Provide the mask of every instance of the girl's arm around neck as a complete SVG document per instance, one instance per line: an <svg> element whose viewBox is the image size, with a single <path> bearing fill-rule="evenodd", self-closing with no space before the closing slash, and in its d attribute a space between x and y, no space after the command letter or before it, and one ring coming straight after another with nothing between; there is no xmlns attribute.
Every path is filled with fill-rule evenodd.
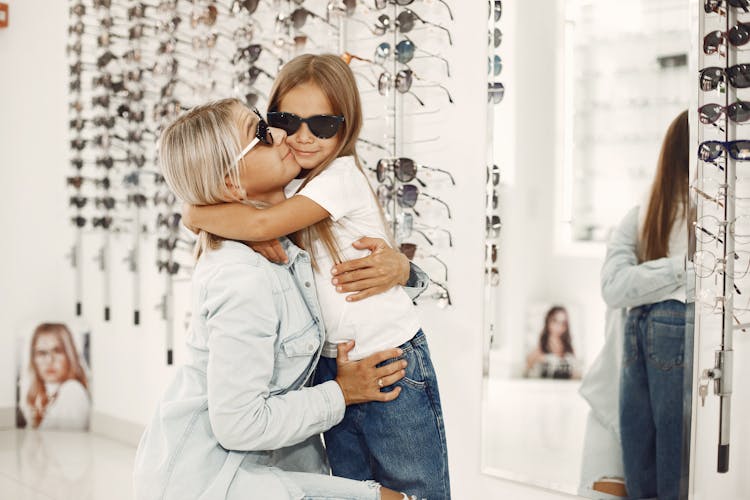
<svg viewBox="0 0 750 500"><path fill-rule="evenodd" d="M215 205L198 206L192 205L185 208L183 215L187 226L198 228L225 238L243 241L263 241L288 235L312 225L330 216L329 212L310 199L304 196L296 195L278 204L265 209L259 209L252 206L240 203L227 203Z"/></svg>

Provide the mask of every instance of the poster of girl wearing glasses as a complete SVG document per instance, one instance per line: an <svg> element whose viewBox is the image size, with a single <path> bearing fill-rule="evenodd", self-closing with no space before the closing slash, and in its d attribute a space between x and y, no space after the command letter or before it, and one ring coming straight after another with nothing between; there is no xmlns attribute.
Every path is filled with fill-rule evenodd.
<svg viewBox="0 0 750 500"><path fill-rule="evenodd" d="M554 305L548 308L541 323L541 328L535 336L535 344L527 355L525 375L530 378L572 379L577 379L581 377L579 360L576 356L571 333L569 312L565 307L560 305Z"/></svg>
<svg viewBox="0 0 750 500"><path fill-rule="evenodd" d="M17 414L17 426L35 429L88 430L91 405L89 389L90 381L88 369L89 335L87 328L70 328L64 323L45 322L37 325L30 334L24 335L19 344L18 369Z"/></svg>

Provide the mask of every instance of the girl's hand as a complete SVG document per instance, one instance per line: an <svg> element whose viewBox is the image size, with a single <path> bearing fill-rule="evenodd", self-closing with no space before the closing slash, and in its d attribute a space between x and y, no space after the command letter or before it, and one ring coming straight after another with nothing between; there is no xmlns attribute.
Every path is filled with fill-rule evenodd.
<svg viewBox="0 0 750 500"><path fill-rule="evenodd" d="M390 386L405 376L405 368L408 363L404 360L393 361L379 368L375 367L382 362L396 358L404 353L400 348L394 348L379 352L359 361L349 361L348 354L354 347L353 340L337 346L338 351L337 362L337 376L335 380L339 385L343 393L346 405L375 401L387 402L396 399L401 391L401 387L396 387L390 392L381 392L382 388Z"/></svg>
<svg viewBox="0 0 750 500"><path fill-rule="evenodd" d="M246 242L244 243L271 262L279 264L286 263L288 262L288 257L278 239L273 239L261 242Z"/></svg>
<svg viewBox="0 0 750 500"><path fill-rule="evenodd" d="M409 279L410 267L408 258L400 252L390 248L383 239L364 237L353 243L354 247L358 249L369 249L371 254L365 257L337 264L332 270L333 277L332 281L339 293L357 292L346 297L346 301L358 301L386 291L397 285L405 285Z"/></svg>

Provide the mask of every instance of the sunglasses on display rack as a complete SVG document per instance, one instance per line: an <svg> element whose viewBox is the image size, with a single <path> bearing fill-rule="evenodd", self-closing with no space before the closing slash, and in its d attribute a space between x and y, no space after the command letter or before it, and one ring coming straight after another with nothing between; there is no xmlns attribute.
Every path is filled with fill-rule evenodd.
<svg viewBox="0 0 750 500"><path fill-rule="evenodd" d="M722 157L725 151L732 159L739 161L750 161L750 140L720 141L711 140L702 142L699 146L698 151L698 158L703 161L712 162Z"/></svg>
<svg viewBox="0 0 750 500"><path fill-rule="evenodd" d="M116 201L113 197L109 196L110 197L98 197L94 199L97 208L102 209L110 210L115 209Z"/></svg>
<svg viewBox="0 0 750 500"><path fill-rule="evenodd" d="M375 8L378 10L382 10L386 8L389 4L398 6L403 7L413 4L416 0L375 0ZM454 17L449 5L443 0L436 0L445 6L448 12L450 19L454 21Z"/></svg>
<svg viewBox="0 0 750 500"><path fill-rule="evenodd" d="M287 27L291 26L295 29L300 30L306 23L308 17L314 18L332 27L334 26L323 17L303 7L299 7L289 14L283 14L281 13L277 15L276 20L277 25L285 26Z"/></svg>
<svg viewBox="0 0 750 500"><path fill-rule="evenodd" d="M486 218L486 238L498 238L502 227L502 223L499 215L495 215L489 216L489 214Z"/></svg>
<svg viewBox="0 0 750 500"><path fill-rule="evenodd" d="M705 0L704 7L705 13L719 12L725 2L722 0ZM727 4L731 7L743 9L746 12L750 12L750 2L747 0L727 0Z"/></svg>
<svg viewBox="0 0 750 500"><path fill-rule="evenodd" d="M494 9L493 6L493 1L491 0L488 3L488 20L492 17L494 11L494 22L498 22L502 15L502 0L494 0Z"/></svg>
<svg viewBox="0 0 750 500"><path fill-rule="evenodd" d="M394 54L396 61L402 64L407 64L416 58L434 58L442 60L446 65L446 72L448 77L450 77L450 66L448 60L436 54L425 51L417 48L413 41L406 37L395 45L395 50L392 50L391 44L387 42L383 42L378 45L375 50L374 61L382 66ZM417 50L424 52L424 56L414 56ZM351 57L369 62L369 60L353 56Z"/></svg>
<svg viewBox="0 0 750 500"><path fill-rule="evenodd" d="M139 208L145 207L147 205L148 199L145 194L139 193L131 193L127 195L126 202L128 206L135 206Z"/></svg>
<svg viewBox="0 0 750 500"><path fill-rule="evenodd" d="M492 75L497 76L501 73L502 69L502 60L499 55L495 54L494 57L488 57L488 74Z"/></svg>
<svg viewBox="0 0 750 500"><path fill-rule="evenodd" d="M397 202L400 207L413 209L418 216L421 215L415 210L415 206L420 196L426 197L443 205L446 209L448 218L452 219L450 208L448 204L439 198L420 191L416 185L410 184L404 184L397 187L395 191L395 197ZM378 197L382 205L387 205L394 195L394 190L393 186L388 186L381 184L377 190Z"/></svg>
<svg viewBox="0 0 750 500"><path fill-rule="evenodd" d="M746 88L750 87L750 64L738 64L727 68L723 68L714 66L705 68L700 71L700 86L701 90L706 91L716 90L725 80L725 75L730 84L736 88Z"/></svg>
<svg viewBox="0 0 750 500"><path fill-rule="evenodd" d="M402 34L411 32L415 25L415 21L419 21L423 24L435 27L442 30L446 33L450 45L453 45L452 38L450 31L443 26L425 20L409 9L405 9L399 13L394 22L392 22L390 17L386 14L382 14L378 17L373 29L373 33L379 36L383 35L390 30L395 29Z"/></svg>
<svg viewBox="0 0 750 500"><path fill-rule="evenodd" d="M232 62L235 66L241 62L245 62L251 65L255 63L259 58L264 48L259 44L255 43L244 47L240 47L239 46L232 59Z"/></svg>
<svg viewBox="0 0 750 500"><path fill-rule="evenodd" d="M330 20L331 14L335 12L342 13L347 17L351 17L355 13L357 5L357 0L330 0L327 5L327 19Z"/></svg>
<svg viewBox="0 0 750 500"><path fill-rule="evenodd" d="M69 199L69 205L74 206L79 209L81 209L86 206L88 200L89 199L83 196L77 195L75 196L71 196Z"/></svg>
<svg viewBox="0 0 750 500"><path fill-rule="evenodd" d="M488 45L493 46L497 48L501 45L502 41L502 31L497 27L492 31L488 31Z"/></svg>
<svg viewBox="0 0 750 500"><path fill-rule="evenodd" d="M725 107L719 104L711 103L703 105L698 109L700 122L707 125L715 123L720 119L722 115L726 115L731 120L737 123L743 123L750 120L750 102L740 101L739 100Z"/></svg>
<svg viewBox="0 0 750 500"><path fill-rule="evenodd" d="M161 227L165 227L174 230L179 229L180 225L181 217L181 213L176 212L169 214L163 214L161 213L157 214L156 223L157 228Z"/></svg>
<svg viewBox="0 0 750 500"><path fill-rule="evenodd" d="M422 169L441 173L446 175L450 178L452 185L455 185L455 180L451 173L445 170L424 165L418 164L412 159L402 157L400 158L380 159L377 164L376 171L377 180L381 183L385 181L385 175L387 171L392 170L397 178L400 182L410 182L416 178L418 169Z"/></svg>
<svg viewBox="0 0 750 500"><path fill-rule="evenodd" d="M162 261L160 260L156 262L157 269L158 273L165 272L169 275L176 275L179 271L181 266L178 262L170 261Z"/></svg>
<svg viewBox="0 0 750 500"><path fill-rule="evenodd" d="M188 247L191 245L191 242L178 237L171 237L167 238L159 238L157 241L157 248L162 250L166 250L171 252L177 248L180 243Z"/></svg>
<svg viewBox="0 0 750 500"><path fill-rule="evenodd" d="M387 96L390 90L394 88L400 93L405 94L407 93L415 97L421 106L425 106L425 104L411 89L414 79L420 79L411 69L401 70L394 76L388 72L384 72L379 76L377 85L378 91L382 96ZM440 84L436 83L432 83L423 86L432 86L441 88L446 94L450 103L454 103L453 99L447 88Z"/></svg>
<svg viewBox="0 0 750 500"><path fill-rule="evenodd" d="M303 123L307 124L308 128L312 134L321 139L327 139L335 136L345 120L344 116L340 115L318 115L302 118L292 113L272 111L267 114L268 124L272 127L284 130L288 136L294 135L299 129Z"/></svg>
<svg viewBox="0 0 750 500"><path fill-rule="evenodd" d="M492 181L492 186L498 186L500 181L500 167L496 164L494 164L490 167L488 164L486 171L486 183L490 184L490 177Z"/></svg>
<svg viewBox="0 0 750 500"><path fill-rule="evenodd" d="M239 13L243 10L248 14L252 14L256 12L260 3L260 0L233 0L231 4L229 9L230 13L235 14L235 15Z"/></svg>
<svg viewBox="0 0 750 500"><path fill-rule="evenodd" d="M153 204L156 206L163 204L167 206L171 206L175 204L177 200L175 195L170 191L162 193L156 192L153 196Z"/></svg>
<svg viewBox="0 0 750 500"><path fill-rule="evenodd" d="M440 263L444 270L444 282L448 282L448 267L446 263L435 254L417 254L418 245L414 243L405 242L400 244L399 248L401 253L407 256L410 261L414 260L414 258L423 259L433 259Z"/></svg>
<svg viewBox="0 0 750 500"><path fill-rule="evenodd" d="M500 82L489 82L488 85L487 103L493 102L495 104L499 104L503 99L505 90L504 85Z"/></svg>
<svg viewBox="0 0 750 500"><path fill-rule="evenodd" d="M710 55L719 52L723 54L723 49L726 45L727 41L732 45L736 47L740 47L746 45L750 39L750 24L740 22L735 26L731 28L727 33L719 30L713 31L704 36L703 43L703 50L705 54Z"/></svg>
<svg viewBox="0 0 750 500"><path fill-rule="evenodd" d="M92 227L97 228L95 227L100 227L105 230L109 229L112 225L114 221L111 216L103 216L99 217L95 217L91 218Z"/></svg>
<svg viewBox="0 0 750 500"><path fill-rule="evenodd" d="M208 26L212 26L216 24L216 22L218 15L218 8L214 5L208 5L201 11L195 9L191 15L190 22L192 28L196 28L201 24Z"/></svg>
<svg viewBox="0 0 750 500"><path fill-rule="evenodd" d="M414 215L407 212L402 212L396 216L396 225L399 237L402 238L408 238L415 232L421 235L430 246L434 245L433 241L424 231L436 232L439 231L446 234L447 236L449 247L453 247L452 234L448 229L429 226L422 224L417 225L414 221Z"/></svg>

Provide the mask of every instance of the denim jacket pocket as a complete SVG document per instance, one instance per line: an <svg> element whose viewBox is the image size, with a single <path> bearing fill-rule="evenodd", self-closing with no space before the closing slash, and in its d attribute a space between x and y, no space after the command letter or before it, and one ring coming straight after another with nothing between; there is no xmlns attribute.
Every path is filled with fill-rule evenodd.
<svg viewBox="0 0 750 500"><path fill-rule="evenodd" d="M275 354L275 360L274 375L271 381L271 388L272 392L287 390L307 369L314 358L320 345L319 331L317 323L311 320L307 325L300 330L289 335L285 338L280 339L280 343Z"/></svg>
<svg viewBox="0 0 750 500"><path fill-rule="evenodd" d="M685 336L685 327L684 323L680 323L664 322L653 319L649 322L647 334L647 353L649 361L655 365L660 369L666 371L683 366L684 362Z"/></svg>

